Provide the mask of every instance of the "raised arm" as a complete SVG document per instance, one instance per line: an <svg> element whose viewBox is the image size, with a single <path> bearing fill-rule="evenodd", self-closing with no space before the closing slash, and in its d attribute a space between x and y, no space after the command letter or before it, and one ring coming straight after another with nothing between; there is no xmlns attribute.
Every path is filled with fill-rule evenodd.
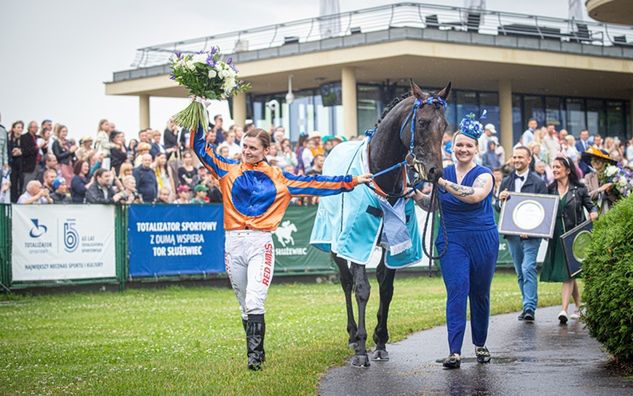
<svg viewBox="0 0 633 396"><path fill-rule="evenodd" d="M493 185L493 179L491 174L487 173L483 173L476 178L472 187L468 186L463 186L459 184L448 181L442 178L438 180L440 187L443 187L448 192L463 202L472 204L480 202L488 196L492 189Z"/></svg>
<svg viewBox="0 0 633 396"><path fill-rule="evenodd" d="M338 194L344 192L351 191L357 184L369 181L370 177L368 175L356 176L346 175L348 176L300 176L285 172L283 172L284 184L286 184L291 195L299 196L312 195L325 196Z"/></svg>
<svg viewBox="0 0 633 396"><path fill-rule="evenodd" d="M206 141L203 126L199 125L195 133L192 133L190 139L190 148L192 148L202 163L212 174L212 175L218 179L222 178L229 170L233 166L239 164L239 161L228 159L218 155L215 152L215 146L207 144Z"/></svg>

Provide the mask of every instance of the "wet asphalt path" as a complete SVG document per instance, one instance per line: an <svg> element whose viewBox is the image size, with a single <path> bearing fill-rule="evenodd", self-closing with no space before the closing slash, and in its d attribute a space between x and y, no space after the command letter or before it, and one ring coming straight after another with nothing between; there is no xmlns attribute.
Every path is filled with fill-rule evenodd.
<svg viewBox="0 0 633 396"><path fill-rule="evenodd" d="M570 320L566 326L559 325L557 318L560 307L539 308L536 313L536 321L532 324L521 322L516 319L518 313L495 316L491 318L489 330L488 347L492 355L491 364L481 365L476 362L468 323L462 354L462 364L460 369L446 371L438 361L448 355L446 327L440 327L414 334L402 341L387 346L390 356L390 362L371 362L371 367L364 369L347 366L330 369L321 379L318 391L320 395L500 395L633 395L633 381L611 374L606 366L609 356L601 350L600 344L589 335L582 322Z"/></svg>

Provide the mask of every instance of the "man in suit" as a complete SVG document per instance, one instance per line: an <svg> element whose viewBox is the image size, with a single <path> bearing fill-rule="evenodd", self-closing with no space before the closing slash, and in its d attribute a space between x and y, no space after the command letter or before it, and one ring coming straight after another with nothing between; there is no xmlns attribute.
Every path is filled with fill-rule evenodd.
<svg viewBox="0 0 633 396"><path fill-rule="evenodd" d="M585 152L591 146L589 138L589 132L586 128L580 131L579 138L575 145L576 150L581 154ZM585 175L591 171L588 165L583 161L579 161L579 166L583 173Z"/></svg>
<svg viewBox="0 0 633 396"><path fill-rule="evenodd" d="M538 281L537 276L536 259L541 242L541 238L528 237L524 235L517 236L513 235L505 235L510 251L518 278L518 284L522 294L523 310L518 319L530 322L534 321L538 297L537 292ZM530 149L524 146L519 146L514 149L512 159L514 170L504 178L500 186L499 199L495 205L496 209L499 210L511 192L516 192L540 194L547 194L547 188L545 182L534 173L529 171L529 167L532 157Z"/></svg>

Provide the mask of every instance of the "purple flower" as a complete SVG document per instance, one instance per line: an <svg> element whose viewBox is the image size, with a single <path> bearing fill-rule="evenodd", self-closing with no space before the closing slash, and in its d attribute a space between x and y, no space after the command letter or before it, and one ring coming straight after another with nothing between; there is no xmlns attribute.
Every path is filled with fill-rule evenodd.
<svg viewBox="0 0 633 396"><path fill-rule="evenodd" d="M181 59L182 54L181 51L176 50L174 53L178 59Z"/></svg>

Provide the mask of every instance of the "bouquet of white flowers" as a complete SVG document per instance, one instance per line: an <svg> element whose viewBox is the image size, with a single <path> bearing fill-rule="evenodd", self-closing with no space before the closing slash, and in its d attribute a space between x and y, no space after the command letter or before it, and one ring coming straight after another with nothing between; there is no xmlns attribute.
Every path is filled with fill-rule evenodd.
<svg viewBox="0 0 633 396"><path fill-rule="evenodd" d="M237 79L238 71L231 58L225 60L218 47L214 47L209 51L205 51L192 54L183 54L177 51L170 57L170 65L172 70L171 79L188 89L192 99L191 104L174 116L175 123L189 129L196 128L201 124L206 128L207 118L205 104L210 100L224 100L240 92L245 92L251 85Z"/></svg>
<svg viewBox="0 0 633 396"><path fill-rule="evenodd" d="M624 169L616 165L608 165L605 169L602 175L601 179L603 183L613 183L613 190L619 195L623 197L627 197L631 192L633 188L633 175L628 169Z"/></svg>

